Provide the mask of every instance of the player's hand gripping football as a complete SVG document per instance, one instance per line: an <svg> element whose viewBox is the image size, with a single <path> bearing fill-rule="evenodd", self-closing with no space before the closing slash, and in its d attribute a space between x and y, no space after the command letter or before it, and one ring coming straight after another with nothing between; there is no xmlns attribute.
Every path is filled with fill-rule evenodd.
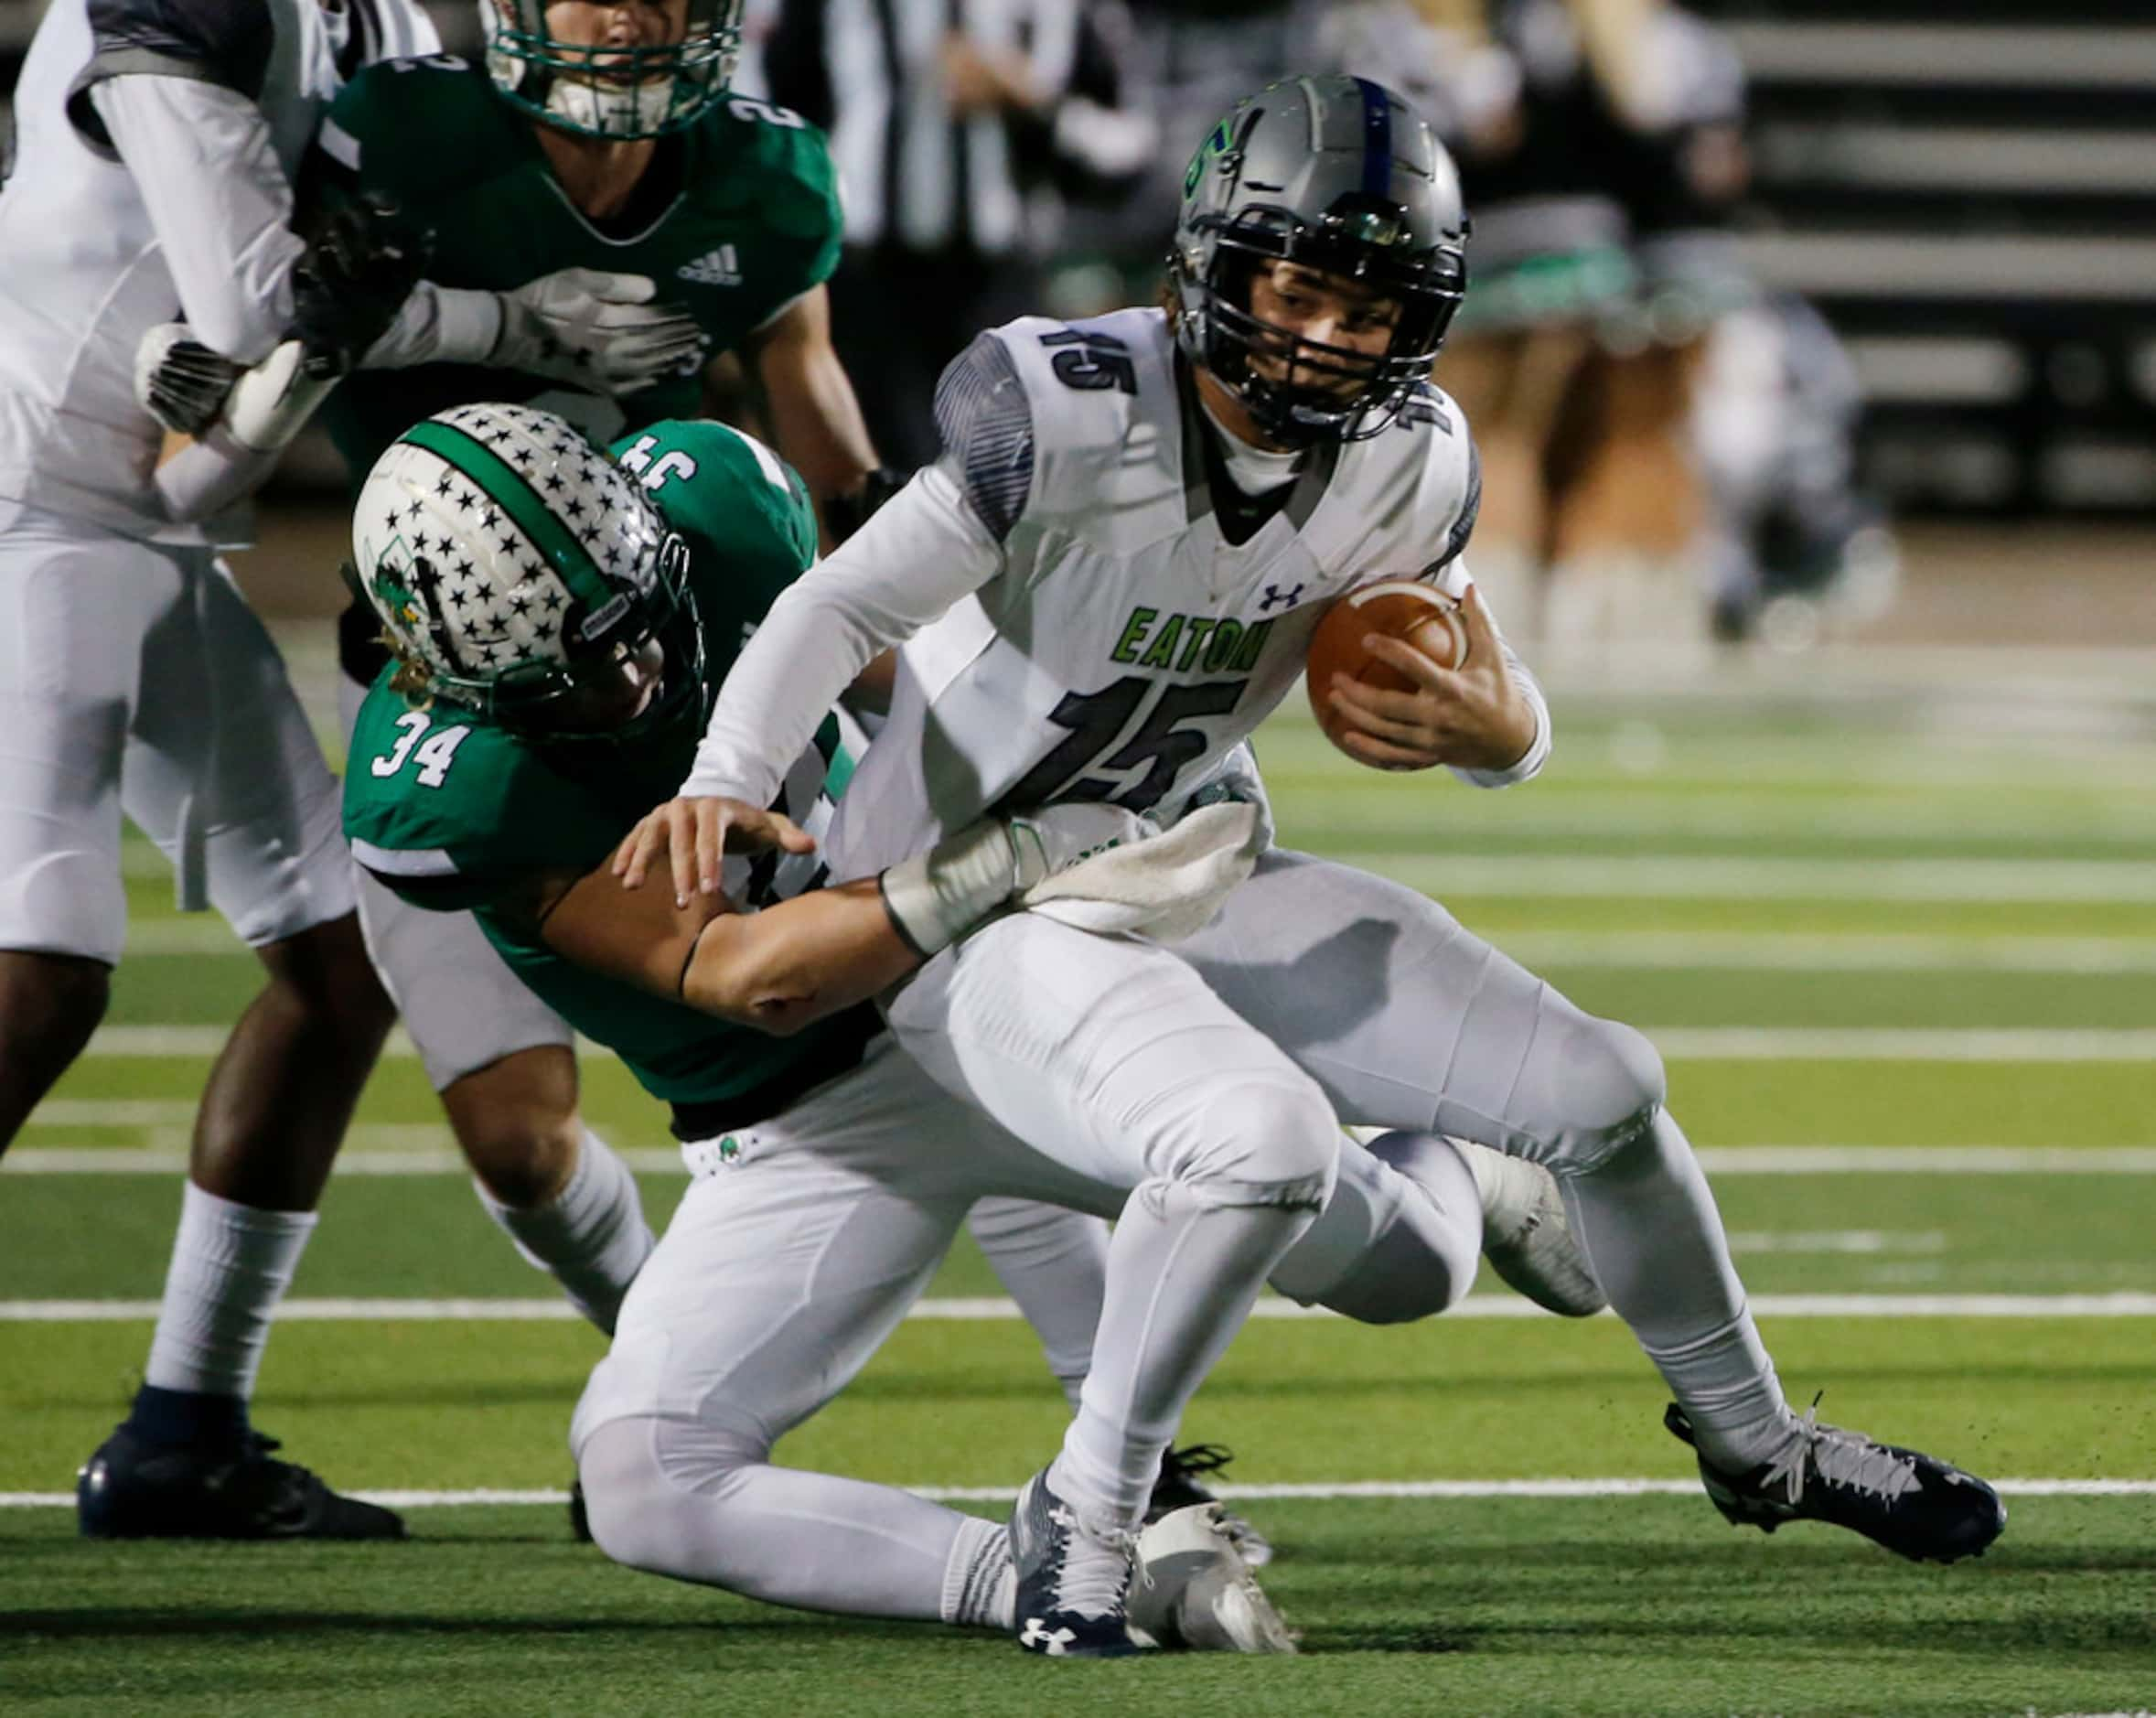
<svg viewBox="0 0 2156 1718"><path fill-rule="evenodd" d="M681 797L662 804L645 815L617 846L610 867L627 890L640 887L652 863L663 853L670 860L677 907L686 907L694 893L718 895L722 854L774 851L802 854L813 851L816 842L788 817L729 797Z"/></svg>
<svg viewBox="0 0 2156 1718"><path fill-rule="evenodd" d="M1477 589L1470 585L1460 607L1468 639L1465 658L1458 668L1447 669L1403 640L1372 633L1365 642L1370 654L1415 682L1415 691L1379 690L1336 673L1327 694L1332 707L1348 725L1338 738L1343 750L1373 767L1401 771L1448 766L1476 769L1506 769L1524 757L1536 739L1534 713L1507 671L1502 646Z"/></svg>

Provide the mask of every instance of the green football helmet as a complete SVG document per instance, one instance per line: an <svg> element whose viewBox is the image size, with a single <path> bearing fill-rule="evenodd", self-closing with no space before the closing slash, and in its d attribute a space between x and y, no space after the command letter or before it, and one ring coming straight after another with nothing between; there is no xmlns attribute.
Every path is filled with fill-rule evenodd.
<svg viewBox="0 0 2156 1718"><path fill-rule="evenodd" d="M547 0L478 0L488 70L504 100L546 123L585 135L618 141L657 136L693 123L726 95L738 59L745 0L687 0L683 38L678 43L652 47L585 46L564 42L549 30Z"/></svg>
<svg viewBox="0 0 2156 1718"><path fill-rule="evenodd" d="M645 734L703 697L703 645L687 577L688 552L629 474L560 417L524 405L477 404L452 408L409 429L375 462L355 505L353 544L357 582L381 618L414 692L539 739L627 738ZM655 641L660 685L633 714L617 707L621 685L652 671Z"/></svg>

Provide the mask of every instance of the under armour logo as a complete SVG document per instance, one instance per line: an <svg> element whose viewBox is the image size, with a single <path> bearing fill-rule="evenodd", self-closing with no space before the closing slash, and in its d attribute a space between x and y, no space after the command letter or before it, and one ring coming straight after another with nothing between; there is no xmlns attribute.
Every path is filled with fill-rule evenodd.
<svg viewBox="0 0 2156 1718"><path fill-rule="evenodd" d="M1023 1648L1053 1656L1062 1656L1077 1638L1076 1632L1067 1627L1048 1628L1039 1617L1028 1617L1018 1639Z"/></svg>
<svg viewBox="0 0 2156 1718"><path fill-rule="evenodd" d="M1259 606L1261 613L1269 611L1277 605L1283 607L1293 607L1300 601L1304 585L1299 584L1284 591L1276 585L1269 585L1265 587L1265 594Z"/></svg>

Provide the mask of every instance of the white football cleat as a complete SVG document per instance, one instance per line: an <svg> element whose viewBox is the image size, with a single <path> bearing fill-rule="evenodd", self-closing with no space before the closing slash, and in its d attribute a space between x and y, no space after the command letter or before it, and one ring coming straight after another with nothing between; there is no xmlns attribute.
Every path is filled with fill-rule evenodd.
<svg viewBox="0 0 2156 1718"><path fill-rule="evenodd" d="M1552 1175L1541 1165L1469 1141L1451 1138L1473 1174L1484 1208L1483 1256L1507 1284L1542 1307L1566 1316L1586 1317L1604 1310L1609 1303L1570 1228L1561 1193Z"/></svg>
<svg viewBox="0 0 2156 1718"><path fill-rule="evenodd" d="M1207 1503L1176 1509L1144 1528L1138 1536L1136 1567L1125 1604L1128 1634L1142 1646L1185 1650L1253 1653L1295 1653L1294 1638L1223 1527L1218 1503Z"/></svg>

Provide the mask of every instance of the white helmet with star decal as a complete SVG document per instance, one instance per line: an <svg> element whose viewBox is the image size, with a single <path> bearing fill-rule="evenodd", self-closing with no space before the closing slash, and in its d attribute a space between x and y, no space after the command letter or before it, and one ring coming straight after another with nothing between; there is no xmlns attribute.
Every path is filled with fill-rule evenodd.
<svg viewBox="0 0 2156 1718"><path fill-rule="evenodd" d="M510 728L553 737L638 731L702 691L702 648L686 577L687 552L631 476L561 417L523 405L475 404L452 408L409 429L379 457L360 491L352 525L357 583L383 621L411 693L460 705Z"/></svg>

